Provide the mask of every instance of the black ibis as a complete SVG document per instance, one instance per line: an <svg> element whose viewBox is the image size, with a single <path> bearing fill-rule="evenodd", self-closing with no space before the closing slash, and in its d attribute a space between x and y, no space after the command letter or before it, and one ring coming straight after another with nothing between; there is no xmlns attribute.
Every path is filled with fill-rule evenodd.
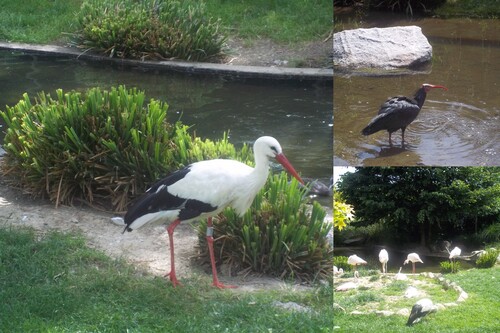
<svg viewBox="0 0 500 333"><path fill-rule="evenodd" d="M387 130L389 134L389 143L392 147L392 141L391 137L392 133L400 129L402 132L402 147L404 147L404 135L406 127L416 119L425 101L427 92L432 88L440 88L445 90L449 90L445 87L440 85L423 84L421 88L417 90L413 98L409 98L404 96L400 96L392 97L382 104L377 116L373 118L367 126L363 129L361 133L366 136L382 130Z"/></svg>
<svg viewBox="0 0 500 333"><path fill-rule="evenodd" d="M409 317L406 325L411 326L415 323L419 322L423 317L430 313L437 311L437 308L430 299L426 298L425 298L416 302L413 306Z"/></svg>
<svg viewBox="0 0 500 333"><path fill-rule="evenodd" d="M197 162L173 173L157 182L143 194L127 212L124 218L118 217L113 218L113 222L125 225L124 231L131 231L149 223L161 223L170 222L167 228L169 238L171 270L168 275L174 287L180 284L177 279L175 269L173 233L177 225L184 221L190 221L201 218L208 218L206 236L211 262L213 278L213 286L220 288L231 288L218 281L213 249L213 229L211 217L216 215L229 206L233 207L239 215L243 215L251 205L255 196L264 185L269 174L270 159L274 158L293 176L303 185L302 180L285 156L278 141L272 137L264 136L257 139L253 146L255 161L255 168L234 160L218 159Z"/></svg>

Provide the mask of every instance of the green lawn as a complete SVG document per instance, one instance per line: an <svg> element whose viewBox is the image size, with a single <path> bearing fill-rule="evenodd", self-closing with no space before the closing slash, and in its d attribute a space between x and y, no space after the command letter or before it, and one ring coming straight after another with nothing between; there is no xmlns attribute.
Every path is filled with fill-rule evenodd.
<svg viewBox="0 0 500 333"><path fill-rule="evenodd" d="M222 24L229 35L250 39L265 37L283 43L313 40L327 37L332 28L333 4L332 0L244 0L238 1L216 0L205 0L208 14L213 17L222 19ZM84 0L26 0L20 1L0 0L0 40L35 43L46 43L63 42L68 39L66 33L75 32L75 14L79 9ZM185 0L195 2L199 0Z"/></svg>
<svg viewBox="0 0 500 333"><path fill-rule="evenodd" d="M319 287L311 292L273 291L249 292L225 290L221 291L210 287L210 276L196 276L184 281L184 288L174 288L163 278L155 277L119 260L111 259L100 252L86 247L83 236L53 232L40 238L32 230L0 229L0 332L226 332L330 332L332 325L332 312L331 308L332 286ZM276 301L287 302L292 301L310 308L312 313L294 312L278 308L272 304Z"/></svg>
<svg viewBox="0 0 500 333"><path fill-rule="evenodd" d="M500 270L498 266L487 269L473 269L444 276L449 280L454 281L468 293L469 298L457 307L449 307L429 315L421 322L411 327L405 327L407 317L399 315L384 317L373 314L367 315L354 315L348 314L353 310L370 302L380 302L374 306L379 308L385 305L380 292L376 293L370 290L336 293L334 297L335 302L344 307L347 311L338 310L334 311L334 323L336 327L335 332L364 332L391 333L403 332L440 333L497 332L500 322ZM450 289L437 288L431 287L425 289L429 296L436 303L442 303L453 302L457 297L457 293ZM407 281L395 281L381 293L385 295L391 295L404 292L407 286ZM407 308L410 309L415 300L402 300L407 303Z"/></svg>

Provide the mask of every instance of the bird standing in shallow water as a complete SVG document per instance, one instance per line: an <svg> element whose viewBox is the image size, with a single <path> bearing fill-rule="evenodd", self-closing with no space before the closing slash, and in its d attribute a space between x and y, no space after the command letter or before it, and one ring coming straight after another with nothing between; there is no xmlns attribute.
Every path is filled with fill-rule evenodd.
<svg viewBox="0 0 500 333"><path fill-rule="evenodd" d="M197 162L173 173L156 183L146 191L127 212L124 218L117 217L113 218L113 222L125 225L124 231L131 231L149 223L160 223L171 222L167 228L169 238L170 250L171 270L168 275L174 287L180 284L177 279L175 269L173 233L177 225L182 222L203 218L208 218L206 239L208 244L213 276L213 285L219 288L229 288L218 281L213 248L213 230L211 217L216 215L230 205L241 217L251 205L255 196L264 185L269 173L270 158L274 158L293 176L303 185L302 180L283 153L280 145L276 139L268 136L264 136L257 139L253 146L255 161L255 169L239 161L219 159Z"/></svg>
<svg viewBox="0 0 500 333"><path fill-rule="evenodd" d="M417 253L412 253L408 254L407 258L404 262L404 265L408 264L411 260L412 264L412 273L415 274L415 263L418 262L423 263L423 261L422 261Z"/></svg>
<svg viewBox="0 0 500 333"><path fill-rule="evenodd" d="M383 249L382 249L379 254L379 261L381 262L382 266L382 273L387 273L387 263L389 259L389 256L387 250Z"/></svg>
<svg viewBox="0 0 500 333"><path fill-rule="evenodd" d="M426 84L424 83L420 89L419 88L412 99L404 96L400 96L392 97L382 104L377 116L373 118L367 126L363 129L361 133L366 136L382 130L387 130L389 134L389 143L392 147L392 141L391 137L392 133L400 129L402 132L402 141L401 146L404 147L404 134L407 126L415 120L419 113L425 101L427 92L433 88L440 88L445 90L449 90L446 87L438 85Z"/></svg>

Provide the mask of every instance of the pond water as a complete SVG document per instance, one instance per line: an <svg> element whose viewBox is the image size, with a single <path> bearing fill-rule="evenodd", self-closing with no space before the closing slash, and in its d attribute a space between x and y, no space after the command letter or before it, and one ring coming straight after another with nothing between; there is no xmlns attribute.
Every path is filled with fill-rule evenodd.
<svg viewBox="0 0 500 333"><path fill-rule="evenodd" d="M375 77L334 76L334 161L335 165L369 166L380 165L403 166L420 165L459 166L482 165L500 165L500 20L441 19L427 18L410 20L403 16L387 13L370 13L362 27L376 27L419 25L433 47L433 58L431 66L425 73L410 75L391 75ZM381 104L389 97L400 95L412 97L423 82L447 86L449 91L434 89L428 93L426 101L417 119L409 125L405 133L406 147L401 149L401 130L392 134L394 146L389 147L388 134L385 130L365 137L360 132L377 113Z"/></svg>
<svg viewBox="0 0 500 333"><path fill-rule="evenodd" d="M255 80L238 80L208 76L182 74L137 68L124 68L69 59L0 51L0 109L5 110L5 105L13 106L21 99L23 93L27 92L33 97L40 91L53 94L56 89L83 91L90 87L99 86L103 88L125 84L128 88L135 87L145 91L147 96L165 101L169 104L168 117L169 121L174 122L181 119L184 124L193 125L192 129L201 138L220 139L225 131L230 131L230 142L238 146L245 142L253 142L258 136L269 135L276 137L280 142L287 157L303 177L318 179L327 184L332 176L332 83L293 82L280 80L271 81ZM0 127L0 145L4 135Z"/></svg>

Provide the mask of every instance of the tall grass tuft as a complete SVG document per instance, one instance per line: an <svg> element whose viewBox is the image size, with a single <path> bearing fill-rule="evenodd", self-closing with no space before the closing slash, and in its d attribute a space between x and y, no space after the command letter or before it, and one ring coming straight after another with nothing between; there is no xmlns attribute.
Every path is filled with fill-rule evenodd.
<svg viewBox="0 0 500 333"><path fill-rule="evenodd" d="M285 172L278 175L274 175L256 197L251 207L241 219L230 207L213 220L215 236L221 235L214 244L217 260L226 264L233 270L259 272L284 278L293 277L305 280L328 279L333 275L333 250L329 245L326 238L331 226L323 222L326 214L320 204L314 202L311 210L307 210L305 190L298 188L298 182L294 179L289 183ZM205 233L206 229L206 221L199 226L199 238L200 246L206 247Z"/></svg>
<svg viewBox="0 0 500 333"><path fill-rule="evenodd" d="M158 0L103 0L86 0L77 14L77 19L79 26L78 31L74 35L74 43L81 47L98 50L103 52L111 57L149 59L171 59L175 58L196 61L209 61L221 56L226 37L219 32L220 20L208 17L203 2L190 2Z"/></svg>
<svg viewBox="0 0 500 333"><path fill-rule="evenodd" d="M1 166L3 173L10 175L9 179L26 192L34 196L48 195L49 199L57 204L70 203L77 199L92 203L106 203L119 211L125 208L130 198L143 193L152 182L174 170L195 161L217 157L238 158L243 161L251 159L251 151L246 145L239 152L228 141L227 135L218 141L202 140L189 134L187 126L179 122L172 124L166 121L168 104L152 99L146 103L145 93L134 88L127 90L123 85L109 91L93 88L82 94L74 91L66 93L59 89L54 97L40 92L32 103L27 93L14 107L7 107L5 112L0 112L7 125L5 140L5 149L8 153Z"/></svg>

